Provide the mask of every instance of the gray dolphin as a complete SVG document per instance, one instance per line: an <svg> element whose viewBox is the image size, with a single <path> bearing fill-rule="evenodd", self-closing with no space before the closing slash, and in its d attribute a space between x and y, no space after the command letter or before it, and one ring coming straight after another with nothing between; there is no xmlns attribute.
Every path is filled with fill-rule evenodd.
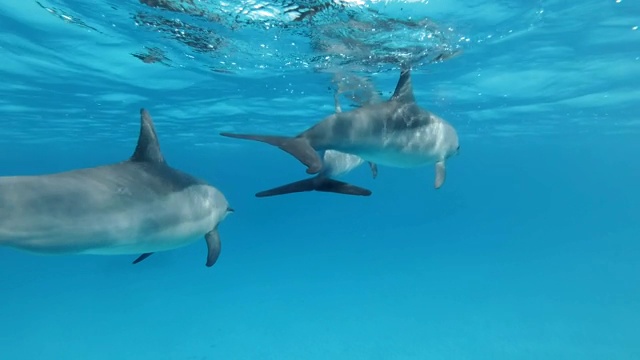
<svg viewBox="0 0 640 360"><path fill-rule="evenodd" d="M368 196L372 193L370 190L333 179L343 175L358 167L366 161L358 156L333 150L326 150L322 152L323 169L316 176L291 183L257 193L255 197L263 197L274 196L292 193L311 191L332 192L351 195ZM338 113L342 112L339 97L340 93L351 90L351 88L344 88L342 83L340 83L334 94L335 112ZM374 95L375 89L367 89L364 91L373 94L366 94L365 101L358 101L354 98L351 98L361 106L372 101ZM374 179L377 177L377 167L375 163L368 162Z"/></svg>
<svg viewBox="0 0 640 360"><path fill-rule="evenodd" d="M393 94L389 100L379 103L366 105L351 111L332 114L295 137L245 134L221 133L222 136L260 141L276 146L292 155L307 166L307 174L317 174L323 169L323 163L317 151L334 150L359 156L368 161L381 165L407 168L424 166L435 162L435 188L441 188L446 176L445 160L459 152L459 143L456 130L449 123L432 113L419 107L415 101L409 69L403 69Z"/></svg>
<svg viewBox="0 0 640 360"><path fill-rule="evenodd" d="M142 254L133 263L140 262L154 252L173 249L184 246L204 237L208 248L206 266L210 267L216 262L221 250L218 226L232 210L225 197L219 190L203 181L169 166L162 155L152 119L146 109L141 109L141 125L136 149L130 159L118 163L46 175L0 177L0 245L6 246L41 254L97 254L101 255Z"/></svg>

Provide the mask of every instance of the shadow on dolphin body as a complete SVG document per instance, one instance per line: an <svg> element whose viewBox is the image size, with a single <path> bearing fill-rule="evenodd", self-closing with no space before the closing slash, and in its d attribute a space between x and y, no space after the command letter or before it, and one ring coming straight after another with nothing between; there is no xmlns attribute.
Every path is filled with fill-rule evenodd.
<svg viewBox="0 0 640 360"><path fill-rule="evenodd" d="M443 184L446 177L445 160L459 153L459 142L457 133L453 126L443 119L417 105L415 101L411 80L411 69L403 68L394 92L390 99L381 103L368 104L348 112L336 112L294 137L249 134L221 133L222 136L263 142L276 146L292 155L307 167L307 174L319 174L325 165L318 152L333 150L357 156L374 164L405 168L421 167L430 164L435 164L435 174L434 187L438 190Z"/></svg>
<svg viewBox="0 0 640 360"><path fill-rule="evenodd" d="M200 179L169 166L162 155L152 119L146 109L140 109L140 133L135 151L128 160L112 164L38 176L10 176L0 177L0 245L40 254L96 254L101 255L142 254L133 263L140 262L155 252L179 248L204 238L208 249L206 266L210 267L217 261L221 248L218 226L232 210L225 197L219 190Z"/></svg>

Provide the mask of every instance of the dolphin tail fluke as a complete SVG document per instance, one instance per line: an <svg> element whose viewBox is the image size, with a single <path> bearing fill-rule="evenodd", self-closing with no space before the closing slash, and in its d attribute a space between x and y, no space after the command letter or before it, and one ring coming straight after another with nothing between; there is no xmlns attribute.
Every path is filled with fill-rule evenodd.
<svg viewBox="0 0 640 360"><path fill-rule="evenodd" d="M259 192L254 196L259 197L265 197L281 195L300 192L317 191L338 193L348 195L367 196L371 195L371 191L367 189L343 182L328 178L311 178L288 184L268 190Z"/></svg>
<svg viewBox="0 0 640 360"><path fill-rule="evenodd" d="M370 190L360 187L344 182L339 181L332 179L324 179L319 185L316 189L316 191L327 192L331 192L343 194L347 195L368 196L372 193Z"/></svg>
<svg viewBox="0 0 640 360"><path fill-rule="evenodd" d="M280 136L257 135L245 134L221 133L222 136L234 138L251 140L263 142L271 145L276 146L292 155L302 163L308 167L307 173L312 174L319 173L322 167L322 162L315 149L311 146L306 138L300 137L293 137L295 138Z"/></svg>

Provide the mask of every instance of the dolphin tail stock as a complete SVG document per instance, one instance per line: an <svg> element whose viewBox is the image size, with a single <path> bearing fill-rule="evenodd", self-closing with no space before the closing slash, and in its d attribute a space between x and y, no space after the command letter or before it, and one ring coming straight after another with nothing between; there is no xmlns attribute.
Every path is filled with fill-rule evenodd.
<svg viewBox="0 0 640 360"><path fill-rule="evenodd" d="M315 178L306 179L290 183L282 186L259 192L254 195L257 197L267 197L288 194L292 193L313 191L330 192L348 195L367 196L373 194L370 190L329 178L323 177L313 177Z"/></svg>
<svg viewBox="0 0 640 360"><path fill-rule="evenodd" d="M276 146L292 155L302 163L307 166L307 174L317 174L322 168L322 161L314 148L312 147L307 139L302 137L290 137L263 135L241 134L228 133L224 132L219 135L232 138L252 140L266 143L271 145Z"/></svg>

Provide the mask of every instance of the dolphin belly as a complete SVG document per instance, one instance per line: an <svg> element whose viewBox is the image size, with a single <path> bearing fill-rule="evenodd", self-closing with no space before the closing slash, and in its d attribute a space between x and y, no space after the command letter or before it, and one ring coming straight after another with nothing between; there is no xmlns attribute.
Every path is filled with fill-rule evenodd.
<svg viewBox="0 0 640 360"><path fill-rule="evenodd" d="M364 159L371 162L381 165L400 168L412 168L425 166L433 163L437 161L435 157L431 157L417 156L400 151L391 151L387 150L383 151L376 151L376 149L368 149L364 148L359 150L355 150L355 153Z"/></svg>
<svg viewBox="0 0 640 360"><path fill-rule="evenodd" d="M444 153L439 136L434 131L433 124L421 128L377 134L370 134L343 139L339 139L329 146L333 149L358 156L367 161L392 167L409 168L425 166L444 159Z"/></svg>
<svg viewBox="0 0 640 360"><path fill-rule="evenodd" d="M362 158L356 155L344 153L333 150L325 150L323 157L324 168L321 174L327 177L339 177L349 172L360 165L365 161Z"/></svg>

